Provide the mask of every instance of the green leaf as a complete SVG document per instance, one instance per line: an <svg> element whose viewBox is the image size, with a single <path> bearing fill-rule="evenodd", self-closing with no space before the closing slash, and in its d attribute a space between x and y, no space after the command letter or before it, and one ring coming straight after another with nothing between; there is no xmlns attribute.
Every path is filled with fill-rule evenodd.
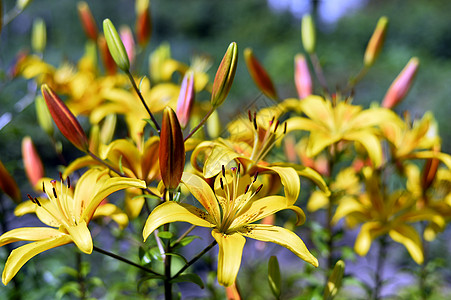
<svg viewBox="0 0 451 300"><path fill-rule="evenodd" d="M190 274L183 274L169 281L172 283L185 282L191 282L196 284L203 289L204 288L204 284L201 278L196 274L188 273Z"/></svg>
<svg viewBox="0 0 451 300"><path fill-rule="evenodd" d="M163 260L162 256L158 247L152 247L149 251L149 253L153 259L158 261L162 262Z"/></svg>
<svg viewBox="0 0 451 300"><path fill-rule="evenodd" d="M164 280L165 278L165 276L161 275L149 275L142 278L138 281L137 287L137 291L139 291L141 287L142 284L149 280L156 280L154 279L160 280Z"/></svg>
<svg viewBox="0 0 451 300"><path fill-rule="evenodd" d="M154 130L158 132L158 130L155 125L151 119L145 118L146 119L141 119L147 122Z"/></svg>
<svg viewBox="0 0 451 300"><path fill-rule="evenodd" d="M74 295L76 297L80 298L81 296L81 291L80 291L78 282L70 281L72 282L68 282L61 287L57 292L55 296L57 300L58 299L62 299L65 295L70 294Z"/></svg>
<svg viewBox="0 0 451 300"><path fill-rule="evenodd" d="M280 297L281 291L281 277L279 265L278 261L276 256L271 256L268 263L268 280L271 290L273 294L277 299Z"/></svg>
<svg viewBox="0 0 451 300"><path fill-rule="evenodd" d="M186 246L192 242L194 240L198 238L200 239L200 237L199 236L191 235L183 238L183 239L176 243L176 241L175 240L172 244L171 242L171 247L175 248L175 249Z"/></svg>
<svg viewBox="0 0 451 300"><path fill-rule="evenodd" d="M170 239L175 235L171 232L167 231L161 231L159 232L158 233L158 237L162 238L163 239Z"/></svg>

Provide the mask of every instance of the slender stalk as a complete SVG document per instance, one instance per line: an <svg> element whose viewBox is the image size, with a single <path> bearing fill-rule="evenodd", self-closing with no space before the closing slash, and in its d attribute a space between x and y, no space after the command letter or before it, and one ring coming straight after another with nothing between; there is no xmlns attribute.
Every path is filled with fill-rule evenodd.
<svg viewBox="0 0 451 300"><path fill-rule="evenodd" d="M428 272L426 268L428 261L428 249L429 243L424 238L424 234L423 234L422 235L422 241L424 260L423 264L421 264L421 267L419 277L419 288L422 300L427 300L429 297L430 291L430 287L427 286L426 277L427 279L428 273ZM426 223L422 223L423 229L423 233L425 233L424 232L426 228Z"/></svg>
<svg viewBox="0 0 451 300"><path fill-rule="evenodd" d="M120 171L103 160L90 151L88 151L88 153L92 158L105 166L109 169L116 173L117 174L122 177L128 177L125 174Z"/></svg>
<svg viewBox="0 0 451 300"><path fill-rule="evenodd" d="M178 239L174 242L174 245L178 244L181 240L187 236L196 226L195 225L191 225Z"/></svg>
<svg viewBox="0 0 451 300"><path fill-rule="evenodd" d="M170 279L175 278L179 276L181 274L189 267L193 264L206 253L217 244L216 240L214 240L214 241L192 259L173 276Z"/></svg>
<svg viewBox="0 0 451 300"><path fill-rule="evenodd" d="M85 277L83 273L82 266L82 256L80 251L76 251L76 260L78 272L77 276L77 280L79 285L80 291L80 299L82 300L86 299L86 290Z"/></svg>
<svg viewBox="0 0 451 300"><path fill-rule="evenodd" d="M368 67L362 67L357 75L349 80L347 86L343 92L345 93L346 92L353 89L358 82L365 76L369 69Z"/></svg>
<svg viewBox="0 0 451 300"><path fill-rule="evenodd" d="M165 300L172 300L172 283L170 282L171 276L171 264L172 258L171 260L171 255L166 255L171 252L170 239L168 239L165 252L166 254L164 259L165 275L164 285L165 295ZM164 229L165 231L169 231L169 223L168 223L164 225Z"/></svg>
<svg viewBox="0 0 451 300"><path fill-rule="evenodd" d="M377 261L375 279L375 286L372 299L376 300L380 299L380 293L382 289L383 283L383 275L382 277L383 268L386 256L387 244L388 246L386 234L379 239L379 247Z"/></svg>
<svg viewBox="0 0 451 300"><path fill-rule="evenodd" d="M160 133L160 127L158 123L155 118L151 112L142 95L135 82L133 77L129 71L126 73L133 87L140 99L142 103L149 115L154 125L158 132L159 135Z"/></svg>
<svg viewBox="0 0 451 300"><path fill-rule="evenodd" d="M324 91L329 95L331 95L330 94L326 80L323 72L318 58L316 54L317 53L313 53L309 55L314 71L319 82Z"/></svg>
<svg viewBox="0 0 451 300"><path fill-rule="evenodd" d="M3 18L3 23L2 27L6 26L8 24L13 20L19 15L23 12L23 9L19 9L16 5L15 7L6 13L4 17Z"/></svg>
<svg viewBox="0 0 451 300"><path fill-rule="evenodd" d="M105 255L113 258L133 266L142 270L148 273L154 274L155 275L162 276L162 274L160 274L150 269L135 263L123 257L110 252L94 246L93 249L93 250Z"/></svg>
<svg viewBox="0 0 451 300"><path fill-rule="evenodd" d="M193 135L202 127L213 112L214 112L215 108L216 107L212 107L209 112L208 112L197 126L184 138L184 142L185 141L191 137Z"/></svg>

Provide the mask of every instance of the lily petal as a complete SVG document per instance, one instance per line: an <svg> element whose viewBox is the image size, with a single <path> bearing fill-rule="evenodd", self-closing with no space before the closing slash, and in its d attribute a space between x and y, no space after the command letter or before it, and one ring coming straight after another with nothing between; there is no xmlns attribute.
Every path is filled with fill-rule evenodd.
<svg viewBox="0 0 451 300"><path fill-rule="evenodd" d="M355 252L361 256L365 256L369 250L371 246L372 241L377 238L377 237L386 233L386 228L383 228L381 224L377 222L368 222L363 224L357 237L355 243L354 248Z"/></svg>
<svg viewBox="0 0 451 300"><path fill-rule="evenodd" d="M231 286L235 281L240 267L244 245L246 240L242 235L238 233L228 234L224 234L216 230L212 230L212 235L217 242L219 246L218 263L218 268L217 273L219 283L224 286Z"/></svg>
<svg viewBox="0 0 451 300"><path fill-rule="evenodd" d="M17 273L24 264L29 260L36 255L49 249L57 247L66 244L70 243L72 241L69 235L64 234L64 235L54 238L46 239L19 247L11 252L6 263L2 276L2 282L6 285Z"/></svg>
<svg viewBox="0 0 451 300"><path fill-rule="evenodd" d="M65 228L70 235L73 241L79 249L83 252L87 254L91 254L93 249L93 244L91 234L87 226L87 224L84 220L79 222L76 226L71 226L65 227Z"/></svg>
<svg viewBox="0 0 451 300"><path fill-rule="evenodd" d="M21 228L17 228L9 231L0 236L0 247L13 242L22 241L38 241L51 238L61 237L67 234L56 229L44 227L23 227Z"/></svg>
<svg viewBox="0 0 451 300"><path fill-rule="evenodd" d="M189 223L197 226L208 227L212 227L215 225L212 217L205 212L194 206L187 204L182 204L172 201L168 201L163 203L155 208L149 216L144 226L143 231L144 242L152 232L156 229L162 225L167 223L180 221Z"/></svg>
<svg viewBox="0 0 451 300"><path fill-rule="evenodd" d="M218 202L215 195L213 191L205 180L198 176L190 173L184 172L182 176L182 183L187 187L190 192L201 204L214 219L216 225L220 223L220 211Z"/></svg>
<svg viewBox="0 0 451 300"><path fill-rule="evenodd" d="M408 251L413 260L419 264L422 264L424 260L422 245L421 239L418 233L412 226L404 224L400 224L388 232L390 237L395 241L404 245Z"/></svg>
<svg viewBox="0 0 451 300"><path fill-rule="evenodd" d="M115 205L111 203L107 203L105 204L99 205L99 206L95 211L93 218L100 217L102 216L109 217L113 220L118 224L120 229L124 229L128 224L129 220L127 214L126 214L120 209Z"/></svg>
<svg viewBox="0 0 451 300"><path fill-rule="evenodd" d="M348 133L343 136L343 139L356 141L362 144L365 148L372 162L374 163L375 167L379 167L382 162L382 150L381 145L379 140L371 131L367 130L368 131L355 131Z"/></svg>
<svg viewBox="0 0 451 300"><path fill-rule="evenodd" d="M301 238L291 231L281 227L271 225L259 224L253 224L251 225L245 225L240 231L241 234L247 237L266 242L272 242L282 246L286 248L305 261L311 264L316 267L318 267L318 261L309 251L305 245Z"/></svg>

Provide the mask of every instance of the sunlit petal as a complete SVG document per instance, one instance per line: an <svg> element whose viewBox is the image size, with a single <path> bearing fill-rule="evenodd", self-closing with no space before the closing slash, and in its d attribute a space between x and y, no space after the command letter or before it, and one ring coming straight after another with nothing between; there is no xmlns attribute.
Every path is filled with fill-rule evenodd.
<svg viewBox="0 0 451 300"><path fill-rule="evenodd" d="M391 230L389 232L390 237L395 241L404 245L415 262L422 264L424 259L421 238L417 232L412 226L404 224L399 224Z"/></svg>
<svg viewBox="0 0 451 300"><path fill-rule="evenodd" d="M20 241L38 241L46 239L60 237L66 235L62 232L56 229L44 227L24 227L20 228L17 228L9 231L0 236L0 247L13 242Z"/></svg>
<svg viewBox="0 0 451 300"><path fill-rule="evenodd" d="M121 229L125 228L128 224L128 216L120 209L115 205L111 203L107 203L105 204L99 205L95 212L93 216L93 218L104 216L105 217L109 217L117 223Z"/></svg>
<svg viewBox="0 0 451 300"><path fill-rule="evenodd" d="M355 242L354 249L359 256L365 256L369 250L371 246L372 241L381 235L385 234L387 230L381 226L381 224L377 222L368 222L363 224L357 237Z"/></svg>
<svg viewBox="0 0 451 300"><path fill-rule="evenodd" d="M79 249L83 252L87 254L91 254L93 249L93 244L91 234L89 230L85 221L84 220L79 222L76 226L69 226L65 227L73 241Z"/></svg>

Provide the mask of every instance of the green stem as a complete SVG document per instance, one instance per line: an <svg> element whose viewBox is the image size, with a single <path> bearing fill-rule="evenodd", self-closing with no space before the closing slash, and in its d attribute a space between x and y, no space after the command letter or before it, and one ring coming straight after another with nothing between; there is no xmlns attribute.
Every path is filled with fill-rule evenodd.
<svg viewBox="0 0 451 300"><path fill-rule="evenodd" d="M315 52L311 54L309 54L309 56L317 78L320 84L324 91L327 95L331 95L330 94L326 80L323 72L318 58Z"/></svg>
<svg viewBox="0 0 451 300"><path fill-rule="evenodd" d="M150 117L154 125L158 132L159 135L161 130L159 125L155 118L151 112L142 95L135 82L133 77L130 72L131 71L127 71L126 73L133 87L140 99L142 103Z"/></svg>
<svg viewBox="0 0 451 300"><path fill-rule="evenodd" d="M170 282L171 278L171 260L172 262L171 255L167 254L171 252L170 239L168 239L165 253L166 253L164 261L165 271L164 289L165 291L165 300L172 300L172 283ZM169 223L168 223L164 225L164 231L169 231Z"/></svg>
<svg viewBox="0 0 451 300"><path fill-rule="evenodd" d="M19 9L16 5L15 7L6 13L4 17L3 18L3 23L2 27L6 26L7 25L13 20L20 14L23 12L23 9Z"/></svg>
<svg viewBox="0 0 451 300"><path fill-rule="evenodd" d="M184 238L196 227L195 225L191 225L175 242L174 241L174 245L176 245Z"/></svg>
<svg viewBox="0 0 451 300"><path fill-rule="evenodd" d="M192 259L174 275L171 279L178 277L181 274L189 267L193 264L201 257L217 244L216 240L215 240L209 245L201 252Z"/></svg>
<svg viewBox="0 0 451 300"><path fill-rule="evenodd" d="M216 107L212 107L208 113L204 117L198 125L184 138L184 142L185 141L195 134L205 123L212 113L214 112L215 108Z"/></svg>
<svg viewBox="0 0 451 300"><path fill-rule="evenodd" d="M85 277L83 273L82 266L82 256L80 251L76 251L76 260L78 272L77 279L80 289L80 299L82 300L86 299L86 292Z"/></svg>
<svg viewBox="0 0 451 300"><path fill-rule="evenodd" d="M382 275L384 262L385 262L387 246L389 244L387 243L386 234L379 239L379 247L377 261L375 279L375 286L372 299L376 300L380 299L380 294L383 284L383 280Z"/></svg>
<svg viewBox="0 0 451 300"><path fill-rule="evenodd" d="M93 250L105 255L113 258L133 266L142 270L148 273L154 274L155 275L162 276L162 275L150 269L135 263L125 258L110 252L102 249L95 246L93 246Z"/></svg>
<svg viewBox="0 0 451 300"><path fill-rule="evenodd" d="M427 300L429 297L430 292L430 288L427 284L426 279L428 275L428 272L426 268L428 260L428 247L429 243L424 238L424 233L426 226L425 222L424 224L423 222L423 231L422 240L423 250L424 260L422 264L421 263L421 268L419 276L419 288L421 295L421 299L423 300Z"/></svg>

